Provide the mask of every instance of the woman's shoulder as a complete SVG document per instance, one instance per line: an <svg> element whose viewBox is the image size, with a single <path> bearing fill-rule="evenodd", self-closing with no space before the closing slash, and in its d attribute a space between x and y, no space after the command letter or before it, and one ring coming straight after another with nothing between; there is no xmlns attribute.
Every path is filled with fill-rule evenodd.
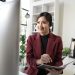
<svg viewBox="0 0 75 75"><path fill-rule="evenodd" d="M62 39L61 36L57 35L52 33L52 38L59 40Z"/></svg>
<svg viewBox="0 0 75 75"><path fill-rule="evenodd" d="M36 39L36 38L38 34L36 31L35 33L32 33L31 36L30 34L28 38L30 39L34 39L32 40Z"/></svg>
<svg viewBox="0 0 75 75"><path fill-rule="evenodd" d="M34 33L33 33L28 37L36 37L38 33L36 32Z"/></svg>

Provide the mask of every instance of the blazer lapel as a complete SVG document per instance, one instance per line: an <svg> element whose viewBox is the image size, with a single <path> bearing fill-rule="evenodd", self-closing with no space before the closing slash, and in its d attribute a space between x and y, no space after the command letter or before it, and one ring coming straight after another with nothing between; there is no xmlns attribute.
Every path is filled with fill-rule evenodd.
<svg viewBox="0 0 75 75"><path fill-rule="evenodd" d="M53 40L54 42L52 33L50 33L48 40L46 51L46 53L50 54L48 53L50 53L51 56L53 51L53 50L55 43L54 44Z"/></svg>
<svg viewBox="0 0 75 75"><path fill-rule="evenodd" d="M36 51L38 55L38 57L41 56L41 43L40 34L38 33L36 37L36 43L35 41L36 46L36 50L38 51Z"/></svg>

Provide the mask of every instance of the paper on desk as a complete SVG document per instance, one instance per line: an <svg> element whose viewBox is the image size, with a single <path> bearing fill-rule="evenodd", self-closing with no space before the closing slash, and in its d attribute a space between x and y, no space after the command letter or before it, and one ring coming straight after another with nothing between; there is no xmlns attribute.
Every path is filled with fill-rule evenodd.
<svg viewBox="0 0 75 75"><path fill-rule="evenodd" d="M63 59L63 65L65 65L65 64L70 62L73 61L75 62L75 59L71 58L68 56L67 57Z"/></svg>
<svg viewBox="0 0 75 75"><path fill-rule="evenodd" d="M65 64L66 65L58 66L53 66L45 64L42 64L37 67L39 68L46 68L51 69L62 70L63 69L68 65L73 62L75 62L73 61L75 60L71 61Z"/></svg>

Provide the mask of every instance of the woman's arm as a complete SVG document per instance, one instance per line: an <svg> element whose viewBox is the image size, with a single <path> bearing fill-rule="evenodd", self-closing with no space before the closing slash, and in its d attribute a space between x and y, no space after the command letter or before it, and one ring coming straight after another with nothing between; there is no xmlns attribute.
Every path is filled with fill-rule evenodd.
<svg viewBox="0 0 75 75"><path fill-rule="evenodd" d="M59 66L63 64L62 61L62 52L63 46L61 38L59 37L57 41L57 44L55 49L57 49L55 55L54 59L55 63L55 66Z"/></svg>
<svg viewBox="0 0 75 75"><path fill-rule="evenodd" d="M56 48L55 46L56 51L55 52L54 60L53 63L54 61L54 66L61 66L63 64L62 61L62 52L63 46L61 38L59 36L59 39L57 39ZM55 74L62 74L63 72L63 70L57 70L53 69L49 70L51 69L45 69L48 70L50 73Z"/></svg>
<svg viewBox="0 0 75 75"><path fill-rule="evenodd" d="M26 51L27 57L26 55L27 63L28 65L34 68L36 67L36 60L33 53L33 42L31 36L29 36L27 42L27 46Z"/></svg>

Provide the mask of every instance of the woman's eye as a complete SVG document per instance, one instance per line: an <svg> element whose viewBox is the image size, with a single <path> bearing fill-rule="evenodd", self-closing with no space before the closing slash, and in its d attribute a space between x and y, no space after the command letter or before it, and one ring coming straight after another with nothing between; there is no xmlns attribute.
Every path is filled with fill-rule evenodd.
<svg viewBox="0 0 75 75"><path fill-rule="evenodd" d="M43 24L45 24L47 23L43 21Z"/></svg>
<svg viewBox="0 0 75 75"><path fill-rule="evenodd" d="M43 24L47 24L48 23L44 21L40 22L38 20L37 24L41 24L39 23Z"/></svg>

